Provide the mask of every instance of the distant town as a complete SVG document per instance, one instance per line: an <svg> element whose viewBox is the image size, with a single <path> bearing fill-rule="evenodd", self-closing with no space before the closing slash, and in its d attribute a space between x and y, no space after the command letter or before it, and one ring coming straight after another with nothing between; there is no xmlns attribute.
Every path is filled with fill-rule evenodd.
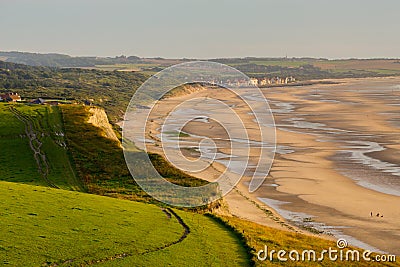
<svg viewBox="0 0 400 267"><path fill-rule="evenodd" d="M283 85L292 83L296 82L296 78L292 76L282 78L277 76L277 77L268 78L268 77L259 78L241 79L236 79L232 80L228 79L224 81L219 81L211 80L210 83L213 84L219 84L236 87L257 86L262 87L266 87L274 85Z"/></svg>
<svg viewBox="0 0 400 267"><path fill-rule="evenodd" d="M265 78L251 78L250 81L251 85L260 86L265 86L275 84L286 84L296 82L296 80L294 77L290 76L291 77L279 78L281 77Z"/></svg>

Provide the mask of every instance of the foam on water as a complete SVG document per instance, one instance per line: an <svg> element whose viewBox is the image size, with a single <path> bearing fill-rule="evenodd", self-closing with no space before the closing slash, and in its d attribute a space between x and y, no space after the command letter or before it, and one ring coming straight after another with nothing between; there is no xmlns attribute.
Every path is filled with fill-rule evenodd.
<svg viewBox="0 0 400 267"><path fill-rule="evenodd" d="M367 155L368 153L375 152L383 151L386 149L379 144L375 142L367 141L347 141L345 142L351 145L343 146L343 152L349 152L350 156L349 158L359 164L367 166L375 170L390 174L396 176L400 176L400 166L373 158ZM360 185L366 188L374 190L380 192L397 196L400 196L400 185L393 183L393 179L384 182L382 178L374 177L375 179L368 178L364 175L357 174L354 170L348 170L346 168L340 170L342 174L356 181Z"/></svg>

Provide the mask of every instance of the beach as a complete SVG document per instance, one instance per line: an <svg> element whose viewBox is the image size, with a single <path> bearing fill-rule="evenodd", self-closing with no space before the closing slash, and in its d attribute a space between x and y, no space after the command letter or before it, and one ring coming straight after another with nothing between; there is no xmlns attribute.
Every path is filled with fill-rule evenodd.
<svg viewBox="0 0 400 267"><path fill-rule="evenodd" d="M224 199L231 214L246 219L265 225L281 229L319 235L328 238L345 238L352 245L379 252L400 254L400 157L400 77L395 77L379 78L348 79L332 80L336 84L320 84L296 87L262 88L263 93L271 107L275 122L277 147L272 167L267 178L259 189L252 194L248 190L249 177L248 173ZM245 126L250 140L256 143L260 141L260 135L247 106L234 94L227 89L205 88L188 94L176 96L159 101L152 111L147 124L146 138L150 140L147 144L147 151L164 154L162 146L168 146L168 142L161 142L160 133L163 120L181 103L194 98L217 99L232 106ZM204 152L193 149L193 143L202 138L217 138L216 143L220 157L208 167L200 171L196 172L195 176L212 182L222 173L235 176L235 169L224 165L225 156L233 152L224 144L230 135L214 121L207 120L206 115L187 123L182 130L180 151L186 158L195 160ZM256 161L260 149L255 146L249 150L249 162ZM227 124L231 117L227 117Z"/></svg>

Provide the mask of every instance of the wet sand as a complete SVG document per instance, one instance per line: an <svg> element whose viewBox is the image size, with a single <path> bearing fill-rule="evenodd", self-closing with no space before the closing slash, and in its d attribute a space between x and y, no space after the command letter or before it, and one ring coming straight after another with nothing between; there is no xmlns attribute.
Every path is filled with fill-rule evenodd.
<svg viewBox="0 0 400 267"><path fill-rule="evenodd" d="M317 85L298 87L268 88L262 89L272 108L275 120L278 148L270 174L259 190L252 194L246 189L250 178L244 177L234 190L224 198L231 213L237 216L270 226L302 232L311 228L324 234L347 238L350 244L373 250L400 254L400 156L400 125L399 121L400 107L400 78L347 79L337 80L341 84ZM148 138L155 141L148 144L148 150L162 154L159 134L161 122L177 104L194 97L208 97L236 103L236 108L249 133L249 140L259 141L259 135L246 106L231 93L226 90L208 89L191 94L163 100L155 108L148 123ZM195 136L213 136L226 137L224 133L210 130L210 122L205 128L205 122L193 121L185 126L184 131L190 135L181 139L189 140ZM195 176L211 181L227 168L219 162L215 163ZM193 150L188 150L184 156L195 159L199 153ZM255 147L250 150L250 161L257 158L258 149ZM229 149L219 148L223 156L230 153ZM228 170L227 175L234 175L234 171ZM378 213L384 217L377 217Z"/></svg>

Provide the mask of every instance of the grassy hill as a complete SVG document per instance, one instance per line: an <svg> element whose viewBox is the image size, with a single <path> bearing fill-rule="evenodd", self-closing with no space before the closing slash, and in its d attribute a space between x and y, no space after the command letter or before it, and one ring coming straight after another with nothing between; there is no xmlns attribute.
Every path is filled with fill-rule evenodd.
<svg viewBox="0 0 400 267"><path fill-rule="evenodd" d="M47 186L69 190L83 191L103 195L113 196L148 202L153 200L139 188L131 176L126 165L122 149L117 141L106 138L101 129L87 122L90 116L89 107L81 105L61 105L57 106L43 105L31 105L15 103L0 103L0 143L3 153L0 154L0 160L7 168L0 168L0 180ZM189 186L198 186L207 183L202 180L189 176L174 168L161 157L154 154L150 156L159 172L173 183Z"/></svg>
<svg viewBox="0 0 400 267"><path fill-rule="evenodd" d="M145 193L135 182L131 176L127 167L122 149L120 145L117 141L105 138L99 128L87 123L89 118L88 107L80 105L62 105L61 108L68 147L72 157L77 174L81 178L89 192L101 195L105 195L139 201L158 203ZM149 156L158 172L164 177L173 183L184 186L198 186L206 184L207 182L188 175L181 171L173 167L160 156L155 154L150 154Z"/></svg>
<svg viewBox="0 0 400 267"><path fill-rule="evenodd" d="M32 105L32 106L17 104L0 103L0 146L1 148L0 161L4 167L0 169L0 176L2 180L13 182L20 182L66 189L82 191L84 188L81 181L76 175L70 161L65 141L65 135L60 110L57 106Z"/></svg>
<svg viewBox="0 0 400 267"><path fill-rule="evenodd" d="M242 240L222 224L199 213L187 212L149 204L154 201L141 190L130 176L124 162L122 150L116 141L105 138L99 128L87 123L89 115L87 107L80 105L65 105L55 106L0 103L0 145L2 150L0 160L6 167L0 169L0 246L0 264L15 266L76 266L98 264L109 266L165 266L166 264L196 266L219 266L228 265L245 266L250 264L250 258ZM176 183L196 184L199 180L175 171L158 157L154 155L154 160L160 163L160 170ZM122 198L142 201L142 203L76 192L82 191Z"/></svg>
<svg viewBox="0 0 400 267"><path fill-rule="evenodd" d="M153 205L81 193L43 187L4 182L0 182L0 208L1 212L0 229L0 264L14 266L85 266L100 262L102 266L233 266L244 266L249 264L249 259L239 239L230 231L210 218L199 214L163 209Z"/></svg>

